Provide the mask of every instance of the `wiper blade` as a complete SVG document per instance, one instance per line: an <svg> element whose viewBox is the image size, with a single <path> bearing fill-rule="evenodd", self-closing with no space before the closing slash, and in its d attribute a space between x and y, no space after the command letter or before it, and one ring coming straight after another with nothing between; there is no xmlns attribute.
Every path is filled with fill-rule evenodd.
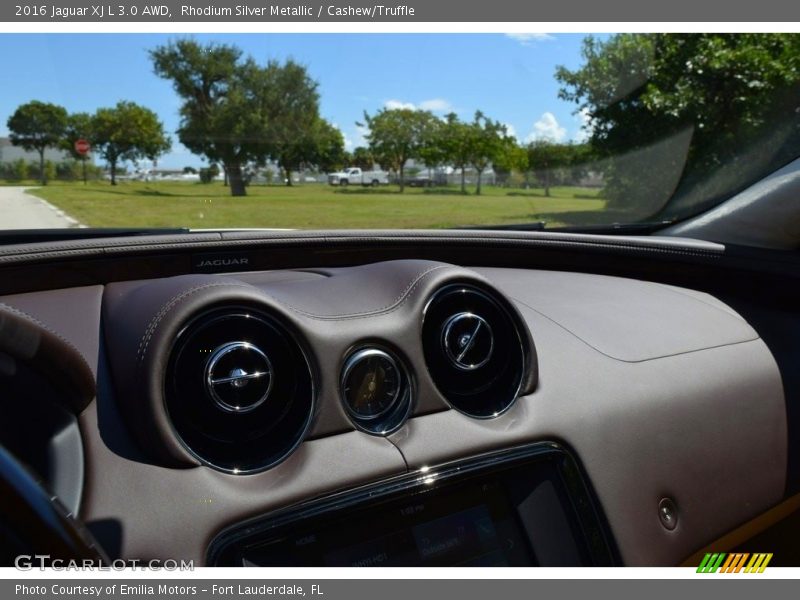
<svg viewBox="0 0 800 600"><path fill-rule="evenodd" d="M465 226L452 228L467 230L496 230L519 231L548 231L566 233L588 233L612 235L622 235L634 233L652 233L674 223L675 219L669 220L623 223L615 223L591 225L548 227L546 222L540 221L525 223L518 223L495 225Z"/></svg>
<svg viewBox="0 0 800 600"><path fill-rule="evenodd" d="M513 224L491 225L469 226L455 227L451 229L472 230L500 230L523 231L540 231L545 229L546 223L544 222L532 222L528 223L519 223Z"/></svg>
<svg viewBox="0 0 800 600"><path fill-rule="evenodd" d="M172 235L189 233L190 229L184 228L63 228L59 229L36 229L0 230L0 245L51 242L112 237L147 236L152 235Z"/></svg>
<svg viewBox="0 0 800 600"><path fill-rule="evenodd" d="M614 235L616 234L625 235L632 233L652 233L672 224L676 221L673 219L669 220L635 222L629 223L616 223L578 226L548 227L547 230L565 233L588 233Z"/></svg>

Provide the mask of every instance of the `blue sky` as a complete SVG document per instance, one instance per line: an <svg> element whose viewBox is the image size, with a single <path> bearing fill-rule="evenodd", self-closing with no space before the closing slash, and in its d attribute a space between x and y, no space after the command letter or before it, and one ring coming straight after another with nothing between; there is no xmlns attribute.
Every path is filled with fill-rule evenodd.
<svg viewBox="0 0 800 600"><path fill-rule="evenodd" d="M196 40L234 43L259 60L292 58L306 65L312 77L319 83L322 115L341 129L350 148L363 143L363 133L356 124L366 110L371 113L383 107L412 105L443 114L452 110L468 120L477 108L508 125L511 131L523 141L535 135L562 141L581 138L582 121L574 106L558 99L558 85L553 76L558 64L573 68L580 64L581 34L519 34L512 36L497 34L271 34L192 35ZM154 76L147 50L183 35L113 34L0 34L0 56L5 57L0 72L0 135L7 134L6 121L19 104L35 99L61 104L71 112L88 111L128 99L154 109L170 132L177 130L179 101L168 82ZM192 155L175 140L172 152L159 161L159 166L171 168L202 164L202 158Z"/></svg>

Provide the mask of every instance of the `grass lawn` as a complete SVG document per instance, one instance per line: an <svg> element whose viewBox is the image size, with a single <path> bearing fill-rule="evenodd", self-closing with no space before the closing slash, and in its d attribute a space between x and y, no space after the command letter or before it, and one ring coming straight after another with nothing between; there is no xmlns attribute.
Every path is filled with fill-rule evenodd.
<svg viewBox="0 0 800 600"><path fill-rule="evenodd" d="M40 181L31 179L19 180L6 180L0 179L0 187L35 187L40 185ZM68 186L77 185L73 182L68 182L56 180L49 183L49 185L58 186Z"/></svg>
<svg viewBox="0 0 800 600"><path fill-rule="evenodd" d="M85 185L81 183L52 185L28 191L55 205L82 223L94 227L289 228L442 228L475 225L522 223L544 220L551 226L604 222L609 216L602 213L606 203L594 189L567 187L552 188L552 197L545 197L542 189L514 189L486 187L482 196L460 194L457 188L432 189L408 188L401 195L397 187L365 188L356 187L338 188L320 184L307 184L290 187L250 185L247 197L233 198L221 183L205 184L179 182L122 182L113 188L107 181Z"/></svg>

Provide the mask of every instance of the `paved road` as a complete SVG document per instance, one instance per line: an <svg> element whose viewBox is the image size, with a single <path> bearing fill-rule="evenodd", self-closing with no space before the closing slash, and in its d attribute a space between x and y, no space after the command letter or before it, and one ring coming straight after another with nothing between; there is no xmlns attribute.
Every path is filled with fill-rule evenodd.
<svg viewBox="0 0 800 600"><path fill-rule="evenodd" d="M78 227L79 223L52 205L40 199L25 193L26 187L8 187L0 186L0 230L15 229L61 228Z"/></svg>

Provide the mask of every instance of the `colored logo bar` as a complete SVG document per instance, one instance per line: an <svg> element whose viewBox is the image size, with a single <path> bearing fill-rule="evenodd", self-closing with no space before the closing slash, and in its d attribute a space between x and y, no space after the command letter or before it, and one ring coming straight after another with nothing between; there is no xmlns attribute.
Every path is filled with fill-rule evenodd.
<svg viewBox="0 0 800 600"><path fill-rule="evenodd" d="M729 554L723 553L706 553L703 559L697 569L697 573L737 573L741 572L746 573L763 573L773 556L773 553L733 553Z"/></svg>

